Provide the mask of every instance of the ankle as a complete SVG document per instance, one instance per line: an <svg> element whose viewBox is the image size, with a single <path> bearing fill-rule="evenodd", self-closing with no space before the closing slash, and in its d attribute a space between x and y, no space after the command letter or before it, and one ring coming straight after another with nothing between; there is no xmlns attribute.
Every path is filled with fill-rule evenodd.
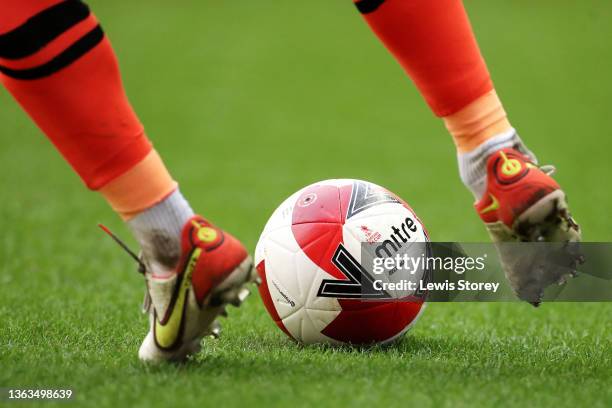
<svg viewBox="0 0 612 408"><path fill-rule="evenodd" d="M162 274L174 271L179 261L181 253L181 235L184 224L194 215L193 211L178 189L177 189L159 203L143 211L133 218L126 222L142 248L143 256L156 274Z"/></svg>
<svg viewBox="0 0 612 408"><path fill-rule="evenodd" d="M443 118L444 122L456 145L458 152L463 153L471 151L475 149L489 139L513 129L508 119L506 113L495 90L491 91L478 98L459 111Z"/></svg>

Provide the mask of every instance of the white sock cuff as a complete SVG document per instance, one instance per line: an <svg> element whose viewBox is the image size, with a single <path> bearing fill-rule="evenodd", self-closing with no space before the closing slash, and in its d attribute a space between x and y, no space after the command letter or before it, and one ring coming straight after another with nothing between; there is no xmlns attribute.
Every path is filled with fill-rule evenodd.
<svg viewBox="0 0 612 408"><path fill-rule="evenodd" d="M159 261L161 257L175 258L180 254L181 234L184 224L195 214L187 201L177 187L177 189L162 201L150 208L142 212L132 219L127 222L135 237L139 243L145 256L151 261Z"/></svg>

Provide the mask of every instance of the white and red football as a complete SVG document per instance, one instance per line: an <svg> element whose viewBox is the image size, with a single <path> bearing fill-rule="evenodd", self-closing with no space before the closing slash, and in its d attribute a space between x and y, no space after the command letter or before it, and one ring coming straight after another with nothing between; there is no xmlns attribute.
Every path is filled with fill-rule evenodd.
<svg viewBox="0 0 612 408"><path fill-rule="evenodd" d="M255 257L256 266L262 281L259 290L266 308L278 327L294 340L307 344L319 343L340 344L370 344L390 342L398 338L410 328L425 306L422 298L409 301L385 300L372 301L355 297L354 277L350 273L351 262L360 267L362 242L384 245L391 251L398 245L406 245L392 235L403 224L411 224L410 242L428 242L427 232L411 208L401 199L384 188L368 182L350 179L325 180L308 186L289 197L276 209L264 228L256 248Z"/></svg>

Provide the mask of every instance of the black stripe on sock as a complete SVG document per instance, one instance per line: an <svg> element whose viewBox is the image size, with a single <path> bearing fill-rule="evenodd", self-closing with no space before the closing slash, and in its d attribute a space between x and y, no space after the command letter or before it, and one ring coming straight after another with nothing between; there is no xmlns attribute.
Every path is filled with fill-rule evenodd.
<svg viewBox="0 0 612 408"><path fill-rule="evenodd" d="M78 0L67 0L44 10L28 19L25 23L11 31L0 36L0 57L8 59L19 59L33 54L42 48L64 32L79 22L85 19L90 15L90 11L87 5ZM4 14L8 10L2 10Z"/></svg>
<svg viewBox="0 0 612 408"><path fill-rule="evenodd" d="M104 37L103 29L98 25L88 33L50 61L37 67L21 70L14 70L0 65L0 72L15 79L30 80L42 78L50 75L66 67L78 59L101 42Z"/></svg>
<svg viewBox="0 0 612 408"><path fill-rule="evenodd" d="M363 14L367 14L373 12L378 9L379 6L383 4L385 0L361 0L357 2L356 1L355 5L360 13ZM434 1L436 0L432 0L430 1Z"/></svg>

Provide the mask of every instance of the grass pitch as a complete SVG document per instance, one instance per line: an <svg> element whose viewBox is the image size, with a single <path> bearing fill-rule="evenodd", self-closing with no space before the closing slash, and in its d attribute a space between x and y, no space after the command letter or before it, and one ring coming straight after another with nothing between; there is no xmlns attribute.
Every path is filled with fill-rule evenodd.
<svg viewBox="0 0 612 408"><path fill-rule="evenodd" d="M137 313L143 285L130 260L95 227L101 220L129 240L129 233L97 194L89 193L3 89L0 93L0 183L2 190L0 205L0 387L73 387L77 406L278 406L367 404L385 406L612 406L612 304L546 304L537 310L526 304L431 304L410 334L394 347L368 350L296 347L273 325L256 294L240 309L231 309L220 341L206 341L203 352L186 365L149 368L138 363L136 351L147 330L145 317ZM471 207L471 198L458 181L453 144L400 69L365 26L350 2L184 2L91 0L90 4L101 20L118 53L128 93L150 135L195 209L239 236L252 249L267 217L281 200L300 187L320 179L339 177L363 178L387 187L409 201L436 240L485 241L487 236ZM609 113L612 5L608 2L489 2L469 1L468 9L497 87L515 126L543 163L553 162L560 170L557 178L569 195L574 213L583 226L585 241L610 241L611 191L606 180L611 171L612 127Z"/></svg>

